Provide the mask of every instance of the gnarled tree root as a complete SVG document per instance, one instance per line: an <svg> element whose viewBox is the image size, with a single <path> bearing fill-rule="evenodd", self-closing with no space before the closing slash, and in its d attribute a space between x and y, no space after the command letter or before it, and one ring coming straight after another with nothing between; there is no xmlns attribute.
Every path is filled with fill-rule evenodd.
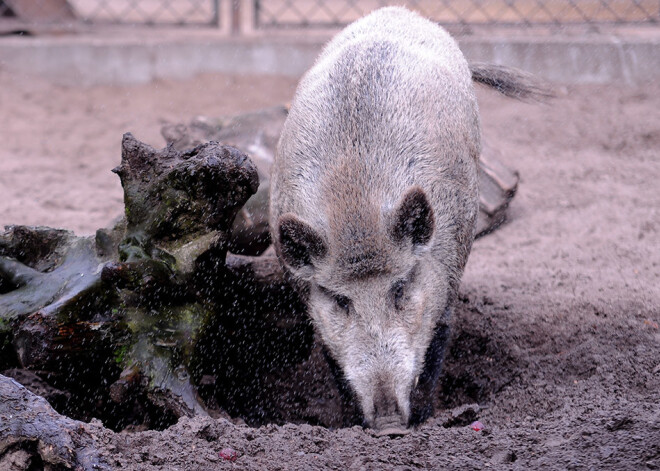
<svg viewBox="0 0 660 471"><path fill-rule="evenodd" d="M11 378L0 375L0 469L7 470L40 469L51 470L69 469L96 470L108 470L112 469L102 458L97 449L97 443L94 434L98 434L103 429L100 425L83 423L63 416L54 411L45 399L32 393Z"/></svg>

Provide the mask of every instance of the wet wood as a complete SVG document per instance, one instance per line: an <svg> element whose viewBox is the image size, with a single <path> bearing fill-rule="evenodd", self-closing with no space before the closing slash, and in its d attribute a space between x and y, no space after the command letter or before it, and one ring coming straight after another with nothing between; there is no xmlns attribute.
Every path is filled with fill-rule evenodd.
<svg viewBox="0 0 660 471"><path fill-rule="evenodd" d="M34 394L11 378L0 375L0 470L55 469L108 470L112 468L100 457L93 432L101 426L83 423L58 414L43 397Z"/></svg>
<svg viewBox="0 0 660 471"><path fill-rule="evenodd" d="M181 152L170 146L158 151L127 134L122 141L122 163L114 171L120 176L125 195L125 218L110 229L100 229L94 237L78 237L68 231L41 227L9 226L0 236L0 371L13 367L41 371L77 397L89 408L81 416L104 416L113 421L113 409L138 410L137 416L115 422L116 429L137 421L156 428L170 425L179 417L208 413L193 384L194 345L217 309L217 274L223 266L233 219L248 198L257 191L258 173L250 159L236 148L209 142ZM96 399L106 405L95 409Z"/></svg>

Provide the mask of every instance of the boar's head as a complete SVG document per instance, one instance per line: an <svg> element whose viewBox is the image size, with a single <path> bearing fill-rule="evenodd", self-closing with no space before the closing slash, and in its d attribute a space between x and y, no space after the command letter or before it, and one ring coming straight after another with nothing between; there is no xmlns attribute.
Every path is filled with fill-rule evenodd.
<svg viewBox="0 0 660 471"><path fill-rule="evenodd" d="M297 278L307 281L309 313L331 357L337 364L359 403L366 424L381 434L403 434L409 426L429 412L417 407L417 401L425 407L438 374L447 331L446 323L448 299L451 290L446 266L434 260L434 239L439 237L434 211L426 193L418 186L409 187L391 209L384 209L374 206L345 218L341 224L333 224L331 214L328 227L315 227L290 212L279 217L276 248L289 271Z"/></svg>

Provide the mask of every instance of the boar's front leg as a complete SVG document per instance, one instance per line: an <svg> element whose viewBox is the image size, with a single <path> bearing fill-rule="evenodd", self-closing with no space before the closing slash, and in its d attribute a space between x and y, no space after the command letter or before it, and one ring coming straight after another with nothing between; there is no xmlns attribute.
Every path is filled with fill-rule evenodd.
<svg viewBox="0 0 660 471"><path fill-rule="evenodd" d="M433 414L433 402L434 394L441 371L445 353L448 344L450 333L450 329L445 320L451 318L452 312L452 308L448 306L445 310L445 313L437 325L435 329L433 338L426 352L424 367L416 386L411 393L411 409L410 426L416 425L425 421Z"/></svg>

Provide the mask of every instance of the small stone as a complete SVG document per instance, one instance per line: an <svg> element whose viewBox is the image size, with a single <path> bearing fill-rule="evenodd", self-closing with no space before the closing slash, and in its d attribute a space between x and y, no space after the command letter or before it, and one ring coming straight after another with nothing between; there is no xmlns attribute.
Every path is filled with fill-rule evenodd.
<svg viewBox="0 0 660 471"><path fill-rule="evenodd" d="M237 460L238 456L238 452L235 450L231 448L227 447L228 448L223 448L219 453L219 457L225 460L233 462Z"/></svg>
<svg viewBox="0 0 660 471"><path fill-rule="evenodd" d="M479 421L474 421L470 426L471 429L475 431L480 431L484 429L484 425Z"/></svg>

